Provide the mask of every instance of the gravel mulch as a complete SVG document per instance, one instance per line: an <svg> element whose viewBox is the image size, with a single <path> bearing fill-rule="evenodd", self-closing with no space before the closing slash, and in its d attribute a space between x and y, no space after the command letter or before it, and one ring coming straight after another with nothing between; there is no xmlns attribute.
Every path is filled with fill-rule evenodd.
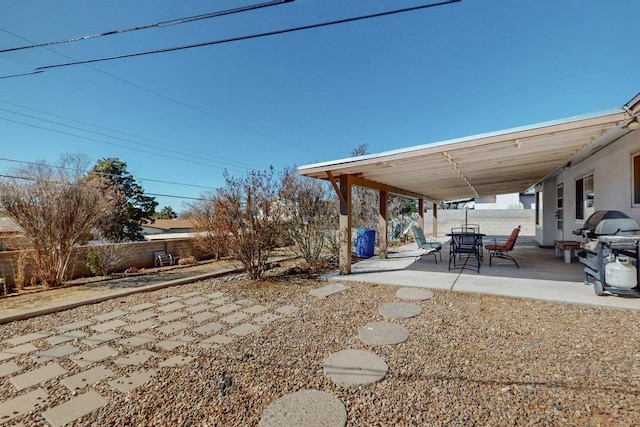
<svg viewBox="0 0 640 427"><path fill-rule="evenodd" d="M640 425L640 312L616 310L510 298L436 291L433 299L417 302L424 310L414 318L390 320L407 328L411 335L405 343L387 346L370 346L358 339L358 330L369 322L386 320L377 311L383 303L398 302L395 287L350 282L351 289L322 300L309 295L309 291L325 283L293 277L255 282L238 275L123 297L96 304L0 326L0 341L35 331L53 331L54 327L130 306L195 291L206 293L221 291L235 300L244 299L270 307L293 305L300 311L262 327L261 331L213 349L202 349L194 342L146 361L143 367L159 370L148 383L124 394L111 388L106 380L92 387L110 404L77 421L75 425L108 425L255 426L269 404L286 394L308 389L317 389L338 397L346 407L349 426L475 425L492 426L521 425L549 426L558 425L604 426ZM377 383L358 387L340 388L323 374L323 360L332 354L349 348L373 351L389 364L389 374ZM52 380L42 385L50 395L47 408L72 398L69 390ZM191 354L195 359L185 366L168 368L157 366L164 358L177 354ZM6 378L0 378L0 401L19 395ZM27 425L47 425L38 412L13 420ZM107 361L107 367L120 375L132 370ZM59 361L71 376L81 369L71 362ZM14 359L21 365L36 365L27 355ZM231 383L221 392L220 380L223 374Z"/></svg>

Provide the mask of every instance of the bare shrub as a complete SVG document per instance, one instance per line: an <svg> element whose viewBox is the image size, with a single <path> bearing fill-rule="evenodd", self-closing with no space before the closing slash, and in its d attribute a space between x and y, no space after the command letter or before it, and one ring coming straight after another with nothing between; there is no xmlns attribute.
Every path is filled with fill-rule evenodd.
<svg viewBox="0 0 640 427"><path fill-rule="evenodd" d="M251 278L256 279L260 278L268 267L268 258L272 254L278 240L278 235L281 231L282 217L282 201L278 199L279 186L272 167L266 171L251 171L246 176L239 178L232 177L225 171L225 186L221 188L214 194L207 196L205 203L208 207L209 220L203 224L206 228L197 228L210 235L224 238L231 256L242 262Z"/></svg>
<svg viewBox="0 0 640 427"><path fill-rule="evenodd" d="M178 261L178 265L194 265L197 263L197 259L193 256L189 256L185 257L181 257Z"/></svg>
<svg viewBox="0 0 640 427"><path fill-rule="evenodd" d="M69 264L73 247L86 243L92 230L98 226L112 208L107 190L101 190L95 179L88 178L83 175L88 163L86 158L81 156L68 156L61 159L59 166L52 166L43 161L22 167L0 181L0 203L15 222L20 225L31 242L34 249L34 258L40 280L48 287L57 286L64 280L66 271Z"/></svg>
<svg viewBox="0 0 640 427"><path fill-rule="evenodd" d="M280 195L283 202L284 213L286 220L283 230L287 238L294 243L293 249L296 254L304 259L310 266L317 263L325 249L331 250L332 241L335 237L338 226L337 203L336 198L326 184L318 180L299 176L295 168L284 170Z"/></svg>
<svg viewBox="0 0 640 427"><path fill-rule="evenodd" d="M354 186L352 190L352 226L355 228L366 228L376 230L378 229L379 197L378 192L372 189ZM352 151L352 156L362 156L367 154L368 144L362 144Z"/></svg>
<svg viewBox="0 0 640 427"><path fill-rule="evenodd" d="M227 255L227 245L228 235L217 227L218 220L216 216L216 198L214 194L205 194L200 202L190 205L189 210L189 216L198 232L195 236L194 243L198 248L204 252L209 253L217 260Z"/></svg>
<svg viewBox="0 0 640 427"><path fill-rule="evenodd" d="M133 251L133 246L126 244L105 244L92 246L87 254L87 265L94 275L103 275L107 276L125 268L126 262L130 258Z"/></svg>

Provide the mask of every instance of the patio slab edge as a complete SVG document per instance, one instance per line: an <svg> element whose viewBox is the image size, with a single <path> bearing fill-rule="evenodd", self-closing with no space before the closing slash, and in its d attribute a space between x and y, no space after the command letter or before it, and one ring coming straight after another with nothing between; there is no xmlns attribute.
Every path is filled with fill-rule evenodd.
<svg viewBox="0 0 640 427"><path fill-rule="evenodd" d="M130 289L125 289L97 297L88 298L66 303L52 305L46 307L12 313L5 315L0 315L0 324L5 324L13 321L22 320L66 310L85 305L98 303L112 299L137 293L153 291L173 286L187 284L207 279L220 277L228 274L241 273L245 268L230 268L214 272L201 274L183 278L147 285L141 287Z"/></svg>

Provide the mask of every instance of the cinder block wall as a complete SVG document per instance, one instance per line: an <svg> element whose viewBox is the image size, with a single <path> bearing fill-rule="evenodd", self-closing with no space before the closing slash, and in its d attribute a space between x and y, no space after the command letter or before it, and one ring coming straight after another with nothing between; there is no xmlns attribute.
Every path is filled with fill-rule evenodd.
<svg viewBox="0 0 640 427"><path fill-rule="evenodd" d="M120 244L127 255L119 270L123 271L129 267L146 268L154 266L154 252L163 251L179 257L195 256L198 260L207 258L207 254L202 253L194 244L192 239L180 239L176 240L133 242ZM83 277L93 275L86 264L87 256L90 246L83 246L74 249L67 273L69 278ZM15 282L14 278L18 271L18 258L21 251L0 252L0 277L4 277L8 287L13 287ZM31 265L25 272L28 279L36 272Z"/></svg>
<svg viewBox="0 0 640 427"><path fill-rule="evenodd" d="M509 235L513 229L519 225L521 226L521 235L535 235L535 210L513 209L505 210L467 210L467 219L469 224L479 224L481 232L488 235ZM451 231L451 228L460 226L465 224L465 210L438 210L438 236L443 236ZM424 229L426 234L430 234L432 230L432 217L433 211L430 210L425 213L425 225Z"/></svg>

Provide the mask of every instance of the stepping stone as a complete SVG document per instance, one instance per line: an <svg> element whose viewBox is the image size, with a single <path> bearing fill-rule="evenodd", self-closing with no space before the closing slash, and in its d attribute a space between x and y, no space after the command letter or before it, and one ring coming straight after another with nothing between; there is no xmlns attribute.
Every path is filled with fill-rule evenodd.
<svg viewBox="0 0 640 427"><path fill-rule="evenodd" d="M404 326L388 322L374 322L368 324L360 329L358 333L359 338L365 343L371 345L391 345L401 343L407 340L409 336L409 330L404 327Z"/></svg>
<svg viewBox="0 0 640 427"><path fill-rule="evenodd" d="M53 347L45 351L40 352L32 355L31 357L35 362L40 363L45 363L52 360L72 354L76 353L81 350L71 344L67 344L61 346Z"/></svg>
<svg viewBox="0 0 640 427"><path fill-rule="evenodd" d="M241 336L245 336L250 334L256 332L260 331L260 327L256 325L249 323L244 323L242 324L229 330L228 333L235 335Z"/></svg>
<svg viewBox="0 0 640 427"><path fill-rule="evenodd" d="M67 373L65 369L56 363L52 363L52 364L39 368L31 370L23 374L15 376L9 378L10 381L18 391L22 390L58 377Z"/></svg>
<svg viewBox="0 0 640 427"><path fill-rule="evenodd" d="M218 299L224 296L224 293L222 292L216 292L208 294L205 296L210 299Z"/></svg>
<svg viewBox="0 0 640 427"><path fill-rule="evenodd" d="M240 322L248 318L249 316L250 315L241 312L237 312L230 315L224 317L219 320L230 324L235 324Z"/></svg>
<svg viewBox="0 0 640 427"><path fill-rule="evenodd" d="M156 357L157 353L147 350L140 350L133 353L114 360L114 364L121 366L138 365L142 364L151 358Z"/></svg>
<svg viewBox="0 0 640 427"><path fill-rule="evenodd" d="M137 347L153 342L156 338L154 335L146 333L148 334L142 334L135 336L131 337L118 341L118 344L123 346L132 348Z"/></svg>
<svg viewBox="0 0 640 427"><path fill-rule="evenodd" d="M166 325L162 327L157 329L159 332L165 335L169 335L177 332L183 329L187 329L190 325L184 322L177 321L179 322L173 322Z"/></svg>
<svg viewBox="0 0 640 427"><path fill-rule="evenodd" d="M260 305L254 305L252 306L242 310L245 313L253 315L262 313L263 312L267 310L267 307Z"/></svg>
<svg viewBox="0 0 640 427"><path fill-rule="evenodd" d="M9 343L13 346L24 344L35 340L45 338L52 334L48 332L36 332L25 335L6 340Z"/></svg>
<svg viewBox="0 0 640 427"><path fill-rule="evenodd" d="M347 419L347 413L344 404L336 397L326 392L315 390L303 390L297 392L285 395L275 401L268 406L260 419L258 426L263 427L296 426L311 426L342 427L346 425Z"/></svg>
<svg viewBox="0 0 640 427"><path fill-rule="evenodd" d="M44 389L39 388L37 389L17 397L0 403L0 423L5 423L15 418L19 417L32 411L46 402L48 395Z"/></svg>
<svg viewBox="0 0 640 427"><path fill-rule="evenodd" d="M129 332L133 333L137 333L147 329L152 329L159 325L155 322L151 320L147 320L135 324L126 326L121 329L123 329Z"/></svg>
<svg viewBox="0 0 640 427"><path fill-rule="evenodd" d="M155 346L165 350L169 351L173 350L178 347L194 341L197 339L193 336L185 335L178 335L162 341L158 342Z"/></svg>
<svg viewBox="0 0 640 427"><path fill-rule="evenodd" d="M105 346L98 347L92 350L87 351L71 357L69 359L73 361L81 367L85 367L89 366L94 363L102 361L110 357L117 355L118 351L113 349L107 345L103 345Z"/></svg>
<svg viewBox="0 0 640 427"><path fill-rule="evenodd" d="M158 315L153 311L149 310L145 310L135 314L127 316L126 319L135 322L146 320L156 316Z"/></svg>
<svg viewBox="0 0 640 427"><path fill-rule="evenodd" d="M299 308L291 305L285 305L275 310L275 312L285 315L291 315L299 311Z"/></svg>
<svg viewBox="0 0 640 427"><path fill-rule="evenodd" d="M72 392L83 388L88 385L92 385L114 375L114 372L102 366L97 366L95 367L75 375L64 378L59 382L68 388Z"/></svg>
<svg viewBox="0 0 640 427"><path fill-rule="evenodd" d="M53 336L46 339L52 345L56 345L86 337L90 334L79 330L73 330L64 333L64 334Z"/></svg>
<svg viewBox="0 0 640 427"><path fill-rule="evenodd" d="M203 311L190 317L188 320L197 323L201 323L210 320L210 319L218 317L218 313L212 313L207 311Z"/></svg>
<svg viewBox="0 0 640 427"><path fill-rule="evenodd" d="M221 345L229 344L233 341L232 337L221 335L216 335L203 341L198 345L203 348L215 348Z"/></svg>
<svg viewBox="0 0 640 427"><path fill-rule="evenodd" d="M124 326L128 324L120 319L116 319L111 321L91 326L91 328L97 332L104 332L116 329L122 326Z"/></svg>
<svg viewBox="0 0 640 427"><path fill-rule="evenodd" d="M158 310L166 313L169 312L178 310L185 307L184 304L177 302L173 302L175 303L168 304L158 308Z"/></svg>
<svg viewBox="0 0 640 427"><path fill-rule="evenodd" d="M187 315L188 314L182 311L176 311L158 317L158 319L165 323L169 322L186 317Z"/></svg>
<svg viewBox="0 0 640 427"><path fill-rule="evenodd" d="M209 304L200 304L190 307L188 307L184 310L190 313L195 313L207 310L211 308L213 308L213 306Z"/></svg>
<svg viewBox="0 0 640 427"><path fill-rule="evenodd" d="M221 297L211 300L210 303L216 305L223 305L229 303L230 300L231 302L231 298L229 297L222 297L221 295Z"/></svg>
<svg viewBox="0 0 640 427"><path fill-rule="evenodd" d="M69 331L82 328L93 324L93 322L86 320L81 320L83 321L78 321L67 324L57 327L57 330L63 332Z"/></svg>
<svg viewBox="0 0 640 427"><path fill-rule="evenodd" d="M253 322L258 324L261 325L265 325L270 323L283 317L280 317L282 316L275 314L271 313L267 313L261 316L260 316L253 319Z"/></svg>
<svg viewBox="0 0 640 427"><path fill-rule="evenodd" d="M0 353L0 361L10 359L19 355L26 354L39 349L33 345L29 343L21 345L5 349Z"/></svg>
<svg viewBox="0 0 640 427"><path fill-rule="evenodd" d="M98 321L103 322L114 319L123 315L127 314L126 312L118 309L95 317Z"/></svg>
<svg viewBox="0 0 640 427"><path fill-rule="evenodd" d="M72 422L108 404L109 403L95 391L90 391L82 395L74 398L60 405L54 407L43 412L42 415L46 421L54 427L60 427Z"/></svg>
<svg viewBox="0 0 640 427"><path fill-rule="evenodd" d="M422 307L414 304L406 303L385 303L380 306L378 311L383 317L392 319L396 319L409 318L414 317L422 313Z"/></svg>
<svg viewBox="0 0 640 427"><path fill-rule="evenodd" d="M92 346L106 343L119 338L123 336L115 331L109 331L104 333L91 336L83 340L82 339L82 343Z"/></svg>
<svg viewBox="0 0 640 427"><path fill-rule="evenodd" d="M191 356L187 356L177 355L165 360L165 361L159 363L160 368L161 367L174 367L183 366L188 364L195 359L195 358Z"/></svg>
<svg viewBox="0 0 640 427"><path fill-rule="evenodd" d="M184 302L184 303L191 306L199 304L204 302L208 300L207 299L203 297L195 297L193 298L188 299L182 302Z"/></svg>
<svg viewBox="0 0 640 427"><path fill-rule="evenodd" d="M215 308L214 310L222 314L228 314L236 311L241 308L241 306L231 303L233 304L228 304Z"/></svg>
<svg viewBox="0 0 640 427"><path fill-rule="evenodd" d="M193 292L186 293L180 296L183 298L188 298L200 295L203 293L199 291L191 291Z"/></svg>
<svg viewBox="0 0 640 427"><path fill-rule="evenodd" d="M340 283L334 283L326 285L320 288L314 289L310 291L310 295L320 298L325 298L331 295L350 289L350 286L345 285Z"/></svg>
<svg viewBox="0 0 640 427"><path fill-rule="evenodd" d="M404 300L426 300L430 299L434 297L434 293L430 290L421 288L400 288L396 293L397 298Z"/></svg>
<svg viewBox="0 0 640 427"><path fill-rule="evenodd" d="M373 383L385 377L388 371L388 366L385 361L374 353L362 350L350 349L337 352L331 355L324 360L323 365L324 374L330 378L335 384L342 387L346 387L356 385L363 385Z"/></svg>
<svg viewBox="0 0 640 427"><path fill-rule="evenodd" d="M156 302L159 304L165 304L181 301L181 298L177 297L170 297L162 299L161 299Z"/></svg>
<svg viewBox="0 0 640 427"><path fill-rule="evenodd" d="M143 303L141 304L135 305L127 309L131 312L137 312L148 309L156 306L152 303Z"/></svg>
<svg viewBox="0 0 640 427"><path fill-rule="evenodd" d="M155 374L156 370L153 369L140 372L134 372L119 378L108 383L113 387L124 393L128 392L144 384L150 380Z"/></svg>
<svg viewBox="0 0 640 427"><path fill-rule="evenodd" d="M208 334L217 332L220 330L224 327L223 325L215 322L212 322L197 328L192 329L198 333L202 335L208 335Z"/></svg>
<svg viewBox="0 0 640 427"><path fill-rule="evenodd" d="M235 304L243 306L246 305L252 305L253 303L251 300L247 299L242 299L234 302Z"/></svg>
<svg viewBox="0 0 640 427"><path fill-rule="evenodd" d="M20 371L22 368L13 362L7 362L0 365L0 378L7 376ZM0 418L0 423L2 420L2 418Z"/></svg>

